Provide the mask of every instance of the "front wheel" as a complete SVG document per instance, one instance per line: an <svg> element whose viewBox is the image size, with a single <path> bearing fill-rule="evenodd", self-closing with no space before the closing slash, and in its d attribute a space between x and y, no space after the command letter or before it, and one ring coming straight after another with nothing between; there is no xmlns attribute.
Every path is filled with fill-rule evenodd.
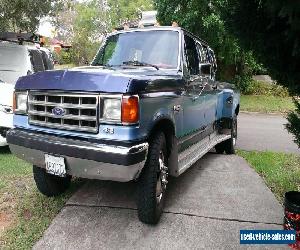
<svg viewBox="0 0 300 250"><path fill-rule="evenodd" d="M71 176L61 177L60 177L47 173L45 169L38 167L34 165L33 168L33 173L35 182L38 189L41 193L49 197L56 196L57 196L63 193L67 190L70 185L71 180Z"/></svg>
<svg viewBox="0 0 300 250"><path fill-rule="evenodd" d="M148 157L145 166L139 180L138 185L137 205L138 209L138 216L141 221L147 224L156 224L159 220L163 210L165 199L168 180L167 154L166 141L164 133L160 132L156 133L150 143Z"/></svg>

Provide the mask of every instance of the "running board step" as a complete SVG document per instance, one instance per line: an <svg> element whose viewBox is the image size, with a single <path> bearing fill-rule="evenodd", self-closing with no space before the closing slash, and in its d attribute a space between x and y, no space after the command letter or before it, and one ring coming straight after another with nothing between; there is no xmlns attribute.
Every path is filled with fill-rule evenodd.
<svg viewBox="0 0 300 250"><path fill-rule="evenodd" d="M219 134L214 133L197 143L193 145L178 155L178 175L180 175L183 173L190 167L199 159L207 153L211 149L216 145L225 140L230 139L231 135L227 135Z"/></svg>

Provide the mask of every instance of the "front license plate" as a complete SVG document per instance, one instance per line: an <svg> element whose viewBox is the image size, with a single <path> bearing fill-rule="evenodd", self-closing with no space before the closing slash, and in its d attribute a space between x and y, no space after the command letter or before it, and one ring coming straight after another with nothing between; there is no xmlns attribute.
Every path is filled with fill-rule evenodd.
<svg viewBox="0 0 300 250"><path fill-rule="evenodd" d="M46 171L47 173L55 175L62 177L66 176L66 171L65 162L63 157L58 157L46 154L45 153L45 157Z"/></svg>

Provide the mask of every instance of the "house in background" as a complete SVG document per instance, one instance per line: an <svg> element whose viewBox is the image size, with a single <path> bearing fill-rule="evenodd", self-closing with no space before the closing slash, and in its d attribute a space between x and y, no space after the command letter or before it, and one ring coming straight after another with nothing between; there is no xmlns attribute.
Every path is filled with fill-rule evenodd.
<svg viewBox="0 0 300 250"><path fill-rule="evenodd" d="M56 38L52 38L50 41L50 46L51 50L57 53L58 54L60 54L62 50L66 51L67 53L71 47L72 49L72 46L68 44L66 44L62 41Z"/></svg>

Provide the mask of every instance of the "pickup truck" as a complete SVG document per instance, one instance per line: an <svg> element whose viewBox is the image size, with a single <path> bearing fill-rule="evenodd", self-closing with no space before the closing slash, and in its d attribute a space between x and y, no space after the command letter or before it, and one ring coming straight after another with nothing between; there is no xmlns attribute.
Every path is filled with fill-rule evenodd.
<svg viewBox="0 0 300 250"><path fill-rule="evenodd" d="M237 116L239 112L239 94L231 84L215 81L217 66L214 53L207 43L180 27L149 27L118 31L108 35L100 48L91 65L67 70L58 70L42 72L20 78L15 86L14 117L14 128L8 132L7 138L11 151L19 157L33 164L34 179L40 192L48 196L59 195L69 187L72 176L90 179L108 180L122 182L137 181L137 199L138 217L143 223L154 224L158 223L163 210L170 176L177 177L183 173L205 154L213 148L219 153L234 154L237 135Z"/></svg>

